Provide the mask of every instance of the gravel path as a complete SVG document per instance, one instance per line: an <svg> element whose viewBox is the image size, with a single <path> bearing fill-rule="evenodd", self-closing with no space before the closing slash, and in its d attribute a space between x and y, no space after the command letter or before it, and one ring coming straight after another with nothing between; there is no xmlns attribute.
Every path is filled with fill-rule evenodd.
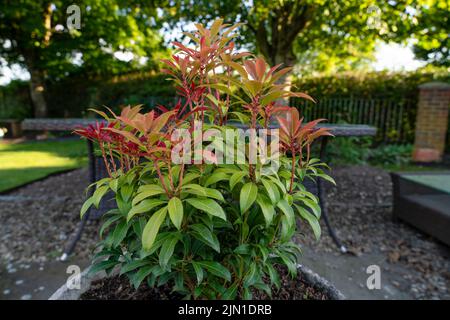
<svg viewBox="0 0 450 320"><path fill-rule="evenodd" d="M336 167L331 174L337 182L337 187L328 184L326 205L328 209L330 220L341 240L358 256L366 254L383 254L386 269L402 270L398 275L401 279L391 281L394 286L402 290L409 291L414 298L429 298L450 299L450 248L449 248L417 230L401 222L393 222L392 217L392 186L389 174L385 171L377 168L366 166ZM323 237L317 244L308 230L299 241L305 244L316 253L335 253L337 250L328 233L322 220Z"/></svg>
<svg viewBox="0 0 450 320"><path fill-rule="evenodd" d="M328 186L326 205L329 209L330 219L338 234L348 247L360 257L374 253L383 255L385 265L400 271L398 278L391 283L403 291L409 291L414 298L431 298L450 299L450 249L405 224L391 221L392 188L389 175L383 170L366 166L336 167L332 173L339 187ZM49 178L32 184L5 195L0 195L0 263L16 265L20 263L43 263L56 259L61 253L68 237L73 233L79 221L79 211L84 199L84 190L88 183L86 169L81 169ZM337 250L323 225L323 235L320 242L315 242L310 232L306 231L299 241L307 246L312 252L329 260L330 253L335 254ZM75 250L74 259L88 259L97 238L98 222L89 222Z"/></svg>
<svg viewBox="0 0 450 320"><path fill-rule="evenodd" d="M31 184L5 195L0 195L0 262L7 263L41 263L59 257L68 239L73 233L79 221L79 210L84 200L84 191L88 183L87 169L80 169L45 179ZM96 239L97 229L97 222L88 222L82 237L77 246L74 253L75 258L85 258L89 256Z"/></svg>

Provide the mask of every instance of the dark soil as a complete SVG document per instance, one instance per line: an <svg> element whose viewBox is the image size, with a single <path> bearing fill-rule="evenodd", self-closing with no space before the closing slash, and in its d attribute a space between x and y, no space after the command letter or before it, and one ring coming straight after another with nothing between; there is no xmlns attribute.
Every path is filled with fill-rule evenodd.
<svg viewBox="0 0 450 320"><path fill-rule="evenodd" d="M132 286L126 276L115 276L98 280L93 282L90 289L81 295L80 300L179 300L183 298L179 294L171 292L171 287L167 285L161 287L149 288L145 282L136 291ZM275 300L330 300L329 296L324 292L312 286L303 279L300 273L293 280L284 269L280 272L281 278L281 286L280 291L273 287L273 293L271 298L265 292L257 291L253 291L253 300L266 300L270 299Z"/></svg>

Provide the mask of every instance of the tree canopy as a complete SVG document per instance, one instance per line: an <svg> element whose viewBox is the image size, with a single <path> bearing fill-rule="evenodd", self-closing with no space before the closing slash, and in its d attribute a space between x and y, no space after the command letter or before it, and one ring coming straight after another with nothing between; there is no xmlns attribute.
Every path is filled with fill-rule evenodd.
<svg viewBox="0 0 450 320"><path fill-rule="evenodd" d="M10 64L17 63L25 67L30 72L30 91L36 115L46 116L45 89L45 82L80 72L85 77L115 74L143 67L152 67L158 59L158 55L163 49L156 23L156 7L147 1L133 0L124 1L116 0L81 0L76 2L80 10L80 29L69 28L68 23L71 14L67 12L67 8L72 5L72 1L64 0L47 1L43 0L5 0L0 3L0 54ZM117 59L117 52L121 52L126 59Z"/></svg>

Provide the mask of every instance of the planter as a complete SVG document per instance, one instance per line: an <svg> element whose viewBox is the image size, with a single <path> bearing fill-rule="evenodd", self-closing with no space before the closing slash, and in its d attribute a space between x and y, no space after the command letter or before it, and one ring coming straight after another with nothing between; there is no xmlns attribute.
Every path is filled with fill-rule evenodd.
<svg viewBox="0 0 450 320"><path fill-rule="evenodd" d="M327 280L322 277L307 267L302 265L298 265L298 272L302 277L304 282L325 294L330 300L344 300L345 296ZM106 276L105 272L100 272L94 275L88 275L88 269L86 269L81 275L80 289L70 289L65 285L58 289L48 300L78 300L82 294L89 290L93 281L100 280Z"/></svg>

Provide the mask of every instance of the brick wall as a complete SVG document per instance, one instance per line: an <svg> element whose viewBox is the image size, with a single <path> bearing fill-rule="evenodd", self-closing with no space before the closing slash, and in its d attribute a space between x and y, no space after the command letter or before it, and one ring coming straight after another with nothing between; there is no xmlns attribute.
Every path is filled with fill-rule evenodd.
<svg viewBox="0 0 450 320"><path fill-rule="evenodd" d="M415 134L415 139L413 156L413 160L417 162L437 162L441 161L444 152L448 126L448 116L450 104L450 84L439 82L430 82L419 86L419 98Z"/></svg>

